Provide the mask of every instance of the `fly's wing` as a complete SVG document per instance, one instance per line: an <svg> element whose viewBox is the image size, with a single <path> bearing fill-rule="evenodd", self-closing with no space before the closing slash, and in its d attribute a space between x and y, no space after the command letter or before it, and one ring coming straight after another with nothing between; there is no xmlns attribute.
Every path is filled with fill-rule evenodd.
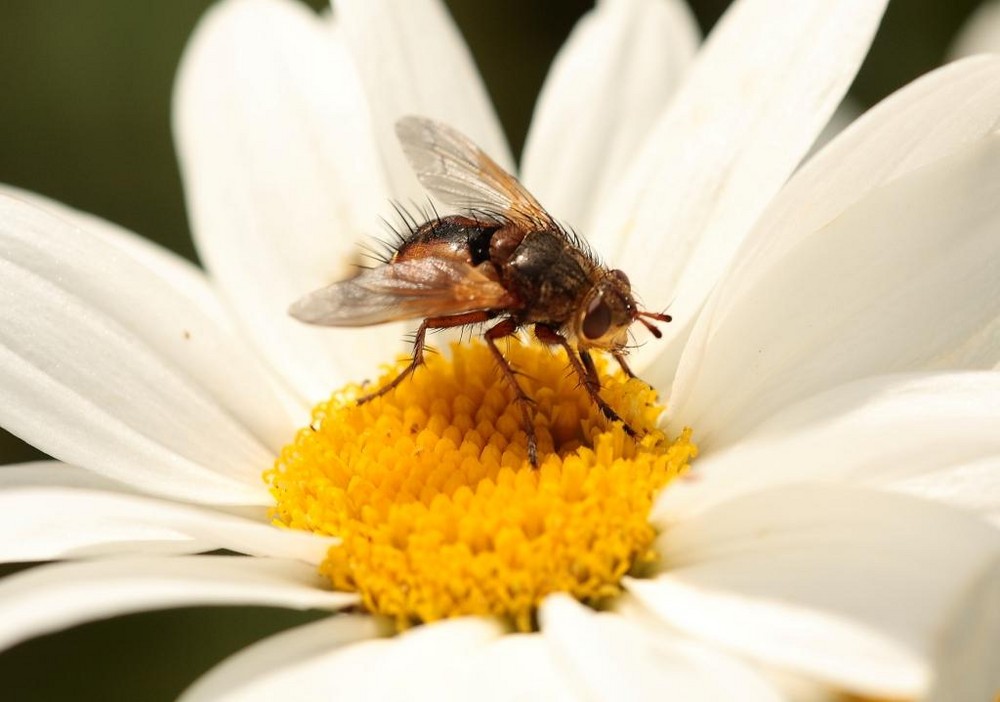
<svg viewBox="0 0 1000 702"><path fill-rule="evenodd" d="M445 203L463 210L502 217L530 230L562 231L558 225L525 188L465 136L447 125L423 117L407 116L396 122L396 132L405 153L421 184L431 193Z"/></svg>
<svg viewBox="0 0 1000 702"><path fill-rule="evenodd" d="M489 275L492 269L482 266L474 267L466 262L434 257L425 257L365 270L352 279L339 282L305 295L290 307L288 314L305 323L327 326L356 327L373 325L391 321L451 315L480 310L501 309L509 306L512 300L503 286Z"/></svg>

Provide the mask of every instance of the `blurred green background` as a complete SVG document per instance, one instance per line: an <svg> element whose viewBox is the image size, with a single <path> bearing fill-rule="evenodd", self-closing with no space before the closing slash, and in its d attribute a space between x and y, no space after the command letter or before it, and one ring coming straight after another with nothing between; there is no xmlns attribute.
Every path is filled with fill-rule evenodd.
<svg viewBox="0 0 1000 702"><path fill-rule="evenodd" d="M195 260L188 228L171 141L169 111L173 75L186 40L201 13L212 3L205 0L84 0L6 0L0 4L0 181L31 189L123 225ZM195 677L224 656L267 634L312 619L316 615L262 609L213 608L151 613L81 626L70 631L29 642L0 655L0 675L6 700L92 699L99 700L172 699ZM515 151L521 148L535 98L551 59L577 19L594 4L583 0L446 0L475 55ZM866 107L942 62L951 40L980 0L892 0L876 42L851 92L856 103ZM0 433L0 464L40 458L40 454L5 433ZM703 28L708 30L728 4L727 0L696 0L692 5Z"/></svg>

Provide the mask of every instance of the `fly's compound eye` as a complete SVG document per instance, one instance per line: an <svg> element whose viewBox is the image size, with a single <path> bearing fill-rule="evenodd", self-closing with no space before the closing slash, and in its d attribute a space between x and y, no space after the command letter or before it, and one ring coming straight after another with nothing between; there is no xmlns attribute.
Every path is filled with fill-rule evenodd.
<svg viewBox="0 0 1000 702"><path fill-rule="evenodd" d="M610 308L601 297L597 297L589 305L582 324L582 332L587 338L592 340L601 338L605 335L611 326L612 318L612 312Z"/></svg>

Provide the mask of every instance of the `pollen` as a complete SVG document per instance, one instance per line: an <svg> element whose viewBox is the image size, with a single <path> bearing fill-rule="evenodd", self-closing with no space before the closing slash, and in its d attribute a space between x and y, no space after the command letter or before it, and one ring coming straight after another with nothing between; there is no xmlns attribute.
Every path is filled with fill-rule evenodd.
<svg viewBox="0 0 1000 702"><path fill-rule="evenodd" d="M619 593L621 577L651 565L655 532L647 518L656 494L685 470L697 452L687 429L672 442L657 426L662 410L652 389L636 379L602 373L602 396L639 435L635 439L602 415L568 367L566 356L535 344L511 343L505 354L533 403L540 465L530 465L520 407L488 348L482 343L455 345L450 355L430 354L426 364L389 393L360 405L355 400L373 389L353 384L314 408L311 425L299 431L265 476L276 502L272 516L277 525L340 537L319 568L335 589L358 592L366 609L393 619L399 628L461 615L499 616L521 631L534 628L537 605L550 593L564 592L595 607ZM379 383L387 383L408 362L404 359L386 370Z"/></svg>

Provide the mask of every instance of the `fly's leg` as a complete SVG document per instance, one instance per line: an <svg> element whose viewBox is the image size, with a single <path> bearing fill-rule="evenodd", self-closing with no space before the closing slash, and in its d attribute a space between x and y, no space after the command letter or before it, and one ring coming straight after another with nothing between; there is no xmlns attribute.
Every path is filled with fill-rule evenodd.
<svg viewBox="0 0 1000 702"><path fill-rule="evenodd" d="M533 402L520 386L513 370L497 346L495 340L516 334L519 324L511 318L506 318L485 332L484 337L498 364L505 377L514 389L516 400L521 407L523 428L526 435L529 461L533 467L538 468L537 445L537 439L534 427L532 406Z"/></svg>
<svg viewBox="0 0 1000 702"><path fill-rule="evenodd" d="M565 351L572 367L580 379L591 398L607 419L614 422L620 422L625 432L632 437L637 436L637 432L609 405L600 396L600 381L594 361L588 352L582 349L576 350L569 344L568 340L556 330L550 327L538 324L534 329L536 337L545 344L561 346Z"/></svg>
<svg viewBox="0 0 1000 702"><path fill-rule="evenodd" d="M482 322L487 320L493 315L487 311L477 311L452 316L432 317L425 319L418 328L415 337L411 362L392 381L373 393L363 396L357 400L357 404L363 404L383 395L394 389L420 366L424 363L424 357L425 339L427 331L431 329L444 329Z"/></svg>
<svg viewBox="0 0 1000 702"><path fill-rule="evenodd" d="M633 379L638 378L626 362L624 353L620 351L611 351L612 355L628 378Z"/></svg>
<svg viewBox="0 0 1000 702"><path fill-rule="evenodd" d="M599 396L600 382L596 366L589 352L583 349L579 349L578 352L591 384L587 386L592 398L608 419L615 421L621 422L624 430L629 436L635 437L639 434L626 422Z"/></svg>

